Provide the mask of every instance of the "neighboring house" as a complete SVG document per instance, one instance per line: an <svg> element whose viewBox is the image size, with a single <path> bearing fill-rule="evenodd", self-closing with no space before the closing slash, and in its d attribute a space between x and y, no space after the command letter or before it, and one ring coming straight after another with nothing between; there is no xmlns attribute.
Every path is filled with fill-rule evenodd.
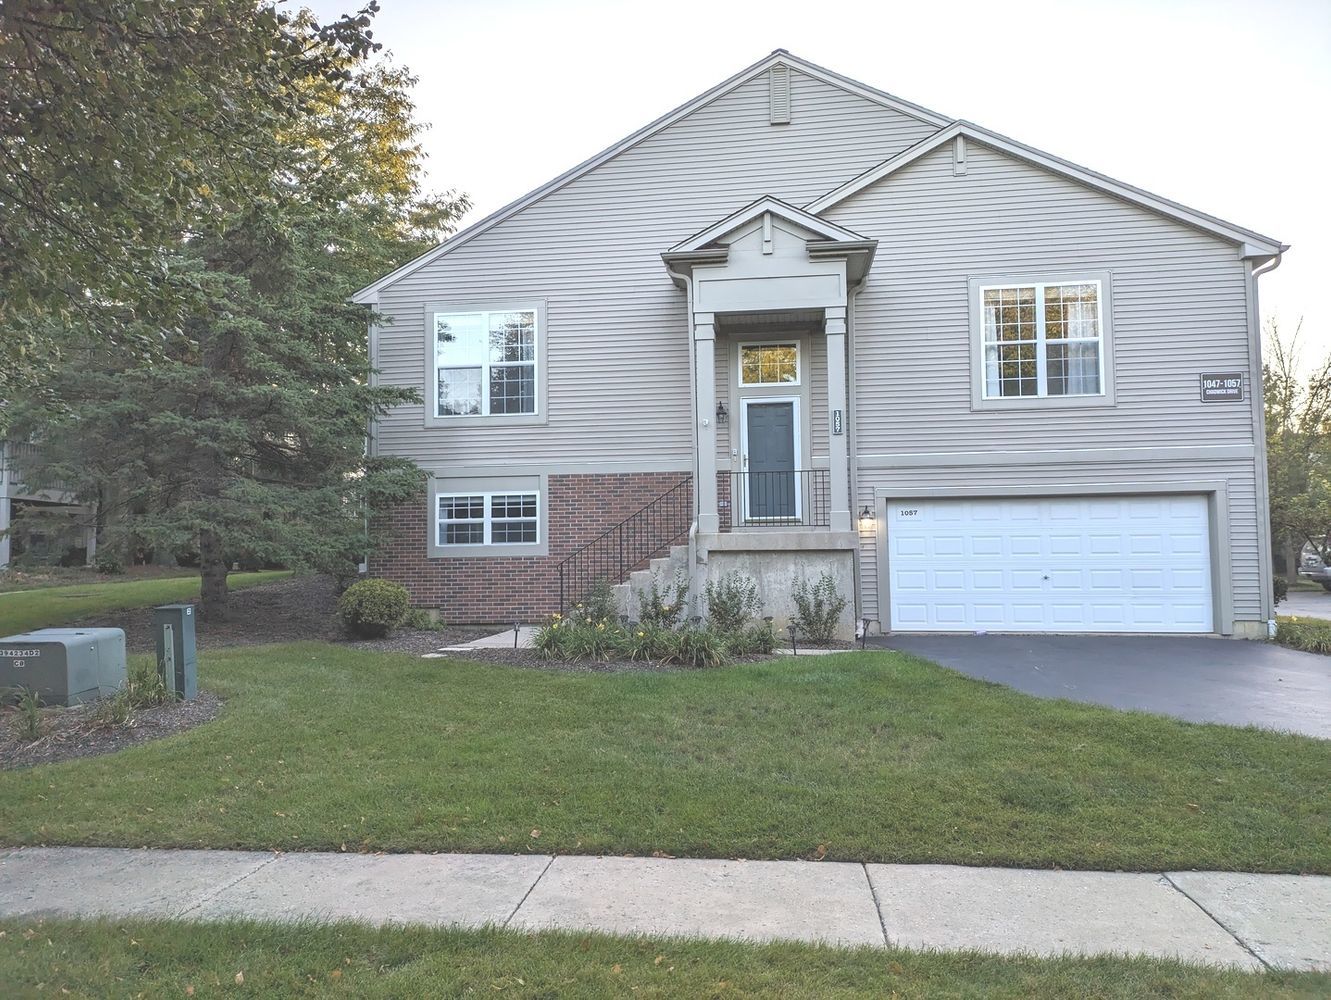
<svg viewBox="0 0 1331 1000"><path fill-rule="evenodd" d="M74 558L79 563L91 563L95 554L95 533L91 511L75 502L68 491L60 487L40 489L24 483L20 466L24 458L33 453L36 446L25 442L0 439L0 571L19 560L35 564L67 564ZM28 517L25 524L25 513L42 517Z"/></svg>
<svg viewBox="0 0 1331 1000"><path fill-rule="evenodd" d="M872 631L1191 632L1263 636L1273 616L1261 401L1257 274L1279 263L1282 243L1123 184L963 121L949 119L779 51L356 293L375 313L370 349L381 380L421 389L426 405L397 407L374 428L372 448L414 459L431 474L427 496L394 512L392 542L369 566L453 620L524 621L577 600L596 577L616 581L673 545L698 594L707 579L736 568L759 578L770 612L786 614L792 579L829 570L838 581Z"/></svg>

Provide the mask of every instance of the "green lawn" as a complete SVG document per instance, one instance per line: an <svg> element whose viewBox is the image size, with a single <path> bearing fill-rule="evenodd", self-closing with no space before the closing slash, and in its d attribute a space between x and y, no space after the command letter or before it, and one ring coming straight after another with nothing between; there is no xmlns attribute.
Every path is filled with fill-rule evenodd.
<svg viewBox="0 0 1331 1000"><path fill-rule="evenodd" d="M195 574L190 576L153 578L66 586L44 586L29 590L0 593L0 635L7 635L39 628L54 627L104 612L184 601L197 597L200 590L200 578ZM272 581L291 575L288 570L246 573L231 573L228 579L230 588L237 589Z"/></svg>
<svg viewBox="0 0 1331 1000"><path fill-rule="evenodd" d="M201 658L201 683L228 699L221 718L189 733L104 757L0 774L0 841L7 843L252 848L665 854L757 858L827 857L831 859L1151 870L1198 868L1331 873L1331 745L1310 738L1182 722L1030 697L891 652L842 654L671 674L573 674L365 652L307 643L209 652Z"/></svg>
<svg viewBox="0 0 1331 1000"><path fill-rule="evenodd" d="M701 998L948 998L1184 998L1325 997L1331 989L1331 976L1311 973L1243 973L1142 958L1004 958L968 953L937 954L875 949L844 950L797 944L741 944L552 933L529 935L502 931L249 923L189 924L160 921L10 921L0 921L0 981L8 984L7 997L214 996L399 998L440 996Z"/></svg>

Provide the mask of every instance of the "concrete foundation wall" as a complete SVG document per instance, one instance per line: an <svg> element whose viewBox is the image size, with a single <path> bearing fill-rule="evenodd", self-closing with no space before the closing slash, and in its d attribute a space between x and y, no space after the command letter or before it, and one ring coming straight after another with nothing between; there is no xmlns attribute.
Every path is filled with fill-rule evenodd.
<svg viewBox="0 0 1331 1000"><path fill-rule="evenodd" d="M833 576L839 593L847 600L837 632L837 638L849 640L855 637L855 581L854 536L825 532L789 532L735 533L699 537L699 549L702 556L693 582L700 612L705 615L705 587L709 580L719 580L729 573L737 573L755 580L762 605L762 614L773 616L775 628L782 634L795 612L793 593L797 582L803 577L812 587L824 572Z"/></svg>

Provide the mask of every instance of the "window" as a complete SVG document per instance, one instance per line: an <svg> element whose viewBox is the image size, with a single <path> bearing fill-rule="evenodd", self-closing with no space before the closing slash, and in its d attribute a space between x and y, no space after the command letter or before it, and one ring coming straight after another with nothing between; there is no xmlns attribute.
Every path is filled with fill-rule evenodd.
<svg viewBox="0 0 1331 1000"><path fill-rule="evenodd" d="M799 380L798 363L798 350L796 344L772 344L768 345L740 345L740 385L764 385L797 384Z"/></svg>
<svg viewBox="0 0 1331 1000"><path fill-rule="evenodd" d="M980 286L983 399L1103 395L1103 330L1100 280L1072 282Z"/></svg>
<svg viewBox="0 0 1331 1000"><path fill-rule="evenodd" d="M477 493L473 494L442 494L438 496L437 541L438 546L470 545L534 544L538 542L538 493Z"/></svg>
<svg viewBox="0 0 1331 1000"><path fill-rule="evenodd" d="M535 310L434 313L435 361L435 413L438 417L525 414L536 414L537 320Z"/></svg>

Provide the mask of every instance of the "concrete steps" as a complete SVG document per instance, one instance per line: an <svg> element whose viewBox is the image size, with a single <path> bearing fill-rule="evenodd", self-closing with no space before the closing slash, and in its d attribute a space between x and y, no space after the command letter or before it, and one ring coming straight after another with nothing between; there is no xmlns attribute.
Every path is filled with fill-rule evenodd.
<svg viewBox="0 0 1331 1000"><path fill-rule="evenodd" d="M631 572L627 580L614 586L612 591L619 614L635 619L639 616L638 592L649 590L655 579L659 589L664 589L672 584L676 577L682 576L687 579L689 546L685 545L672 546L668 556L653 558L647 568Z"/></svg>

